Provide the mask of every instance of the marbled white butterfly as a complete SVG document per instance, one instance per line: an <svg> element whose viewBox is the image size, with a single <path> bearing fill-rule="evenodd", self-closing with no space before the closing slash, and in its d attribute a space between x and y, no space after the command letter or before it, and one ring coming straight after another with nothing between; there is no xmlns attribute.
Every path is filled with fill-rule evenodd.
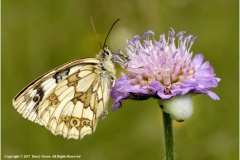
<svg viewBox="0 0 240 160"><path fill-rule="evenodd" d="M94 132L98 121L106 116L110 90L114 83L116 70L112 60L113 56L109 48L105 44L109 34L114 25L119 19L113 23L113 24L108 33L103 46L99 54L94 58L84 58L71 61L48 72L41 76L31 83L19 93L16 96L13 100L13 105L18 112L25 118L36 123L38 123L48 129L55 135L61 135L66 138L82 139L86 135ZM95 29L93 26L95 33L96 33Z"/></svg>

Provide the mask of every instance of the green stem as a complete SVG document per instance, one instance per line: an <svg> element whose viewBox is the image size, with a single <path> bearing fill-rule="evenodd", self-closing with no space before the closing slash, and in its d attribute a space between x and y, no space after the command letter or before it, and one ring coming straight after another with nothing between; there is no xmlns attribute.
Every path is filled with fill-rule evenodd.
<svg viewBox="0 0 240 160"><path fill-rule="evenodd" d="M173 135L172 124L172 120L169 114L166 113L162 111L163 115L163 120L164 130L164 134L165 150L165 154L166 160L174 160L174 155L173 144L174 146L173 139ZM164 108L162 107L164 106L160 105L161 108Z"/></svg>

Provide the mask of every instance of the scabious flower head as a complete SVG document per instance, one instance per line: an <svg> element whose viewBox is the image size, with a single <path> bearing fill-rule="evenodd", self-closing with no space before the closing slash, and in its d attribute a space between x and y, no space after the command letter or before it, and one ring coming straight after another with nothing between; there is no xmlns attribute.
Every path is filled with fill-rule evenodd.
<svg viewBox="0 0 240 160"><path fill-rule="evenodd" d="M193 43L196 38L191 35L187 36L184 36L185 32L183 30L176 35L172 27L168 34L168 38L166 39L164 34L159 36L159 40L154 40L154 34L152 31L148 31L143 35L144 41L140 41L141 37L137 35L130 41L126 40L128 45L126 55L122 51L118 51L121 56L117 57L119 64L130 73L129 74L121 73L122 77L116 80L115 84L111 91L111 96L115 101L113 106L113 110L117 109L121 104L124 99L136 99L140 100L147 99L151 97L166 100L179 95L185 95L189 93L206 94L215 100L219 100L219 97L213 92L208 89L217 87L218 83L220 79L215 77L214 70L208 61L203 63L203 54L197 54L192 58L192 53L190 50ZM175 45L175 38L177 42Z"/></svg>

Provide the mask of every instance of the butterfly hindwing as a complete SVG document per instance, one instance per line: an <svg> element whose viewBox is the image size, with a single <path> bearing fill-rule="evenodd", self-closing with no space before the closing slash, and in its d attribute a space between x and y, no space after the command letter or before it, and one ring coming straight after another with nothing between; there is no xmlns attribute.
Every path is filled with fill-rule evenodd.
<svg viewBox="0 0 240 160"><path fill-rule="evenodd" d="M40 124L48 129L55 135L61 135L66 138L82 139L85 134L90 134L95 130L98 120L104 117L107 111L107 104L109 97L110 86L112 85L108 77L105 77L99 65L99 60L94 58L85 58L72 61L55 69L50 71L37 79L20 92L13 100L13 104L15 108L24 118Z"/></svg>

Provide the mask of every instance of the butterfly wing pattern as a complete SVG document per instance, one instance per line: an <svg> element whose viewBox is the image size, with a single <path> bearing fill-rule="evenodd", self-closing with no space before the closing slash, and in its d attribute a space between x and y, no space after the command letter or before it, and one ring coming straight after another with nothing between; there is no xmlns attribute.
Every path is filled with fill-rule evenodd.
<svg viewBox="0 0 240 160"><path fill-rule="evenodd" d="M108 102L110 89L113 85L115 78L115 68L112 60L112 54L108 48L104 48L96 58L90 58L78 59L67 63L46 73L31 83L16 96L13 100L13 105L18 112L25 118L47 128L49 130L55 135L61 135L66 138L82 139L85 135L90 134L95 131L98 121L106 116L107 112L107 104Z"/></svg>

